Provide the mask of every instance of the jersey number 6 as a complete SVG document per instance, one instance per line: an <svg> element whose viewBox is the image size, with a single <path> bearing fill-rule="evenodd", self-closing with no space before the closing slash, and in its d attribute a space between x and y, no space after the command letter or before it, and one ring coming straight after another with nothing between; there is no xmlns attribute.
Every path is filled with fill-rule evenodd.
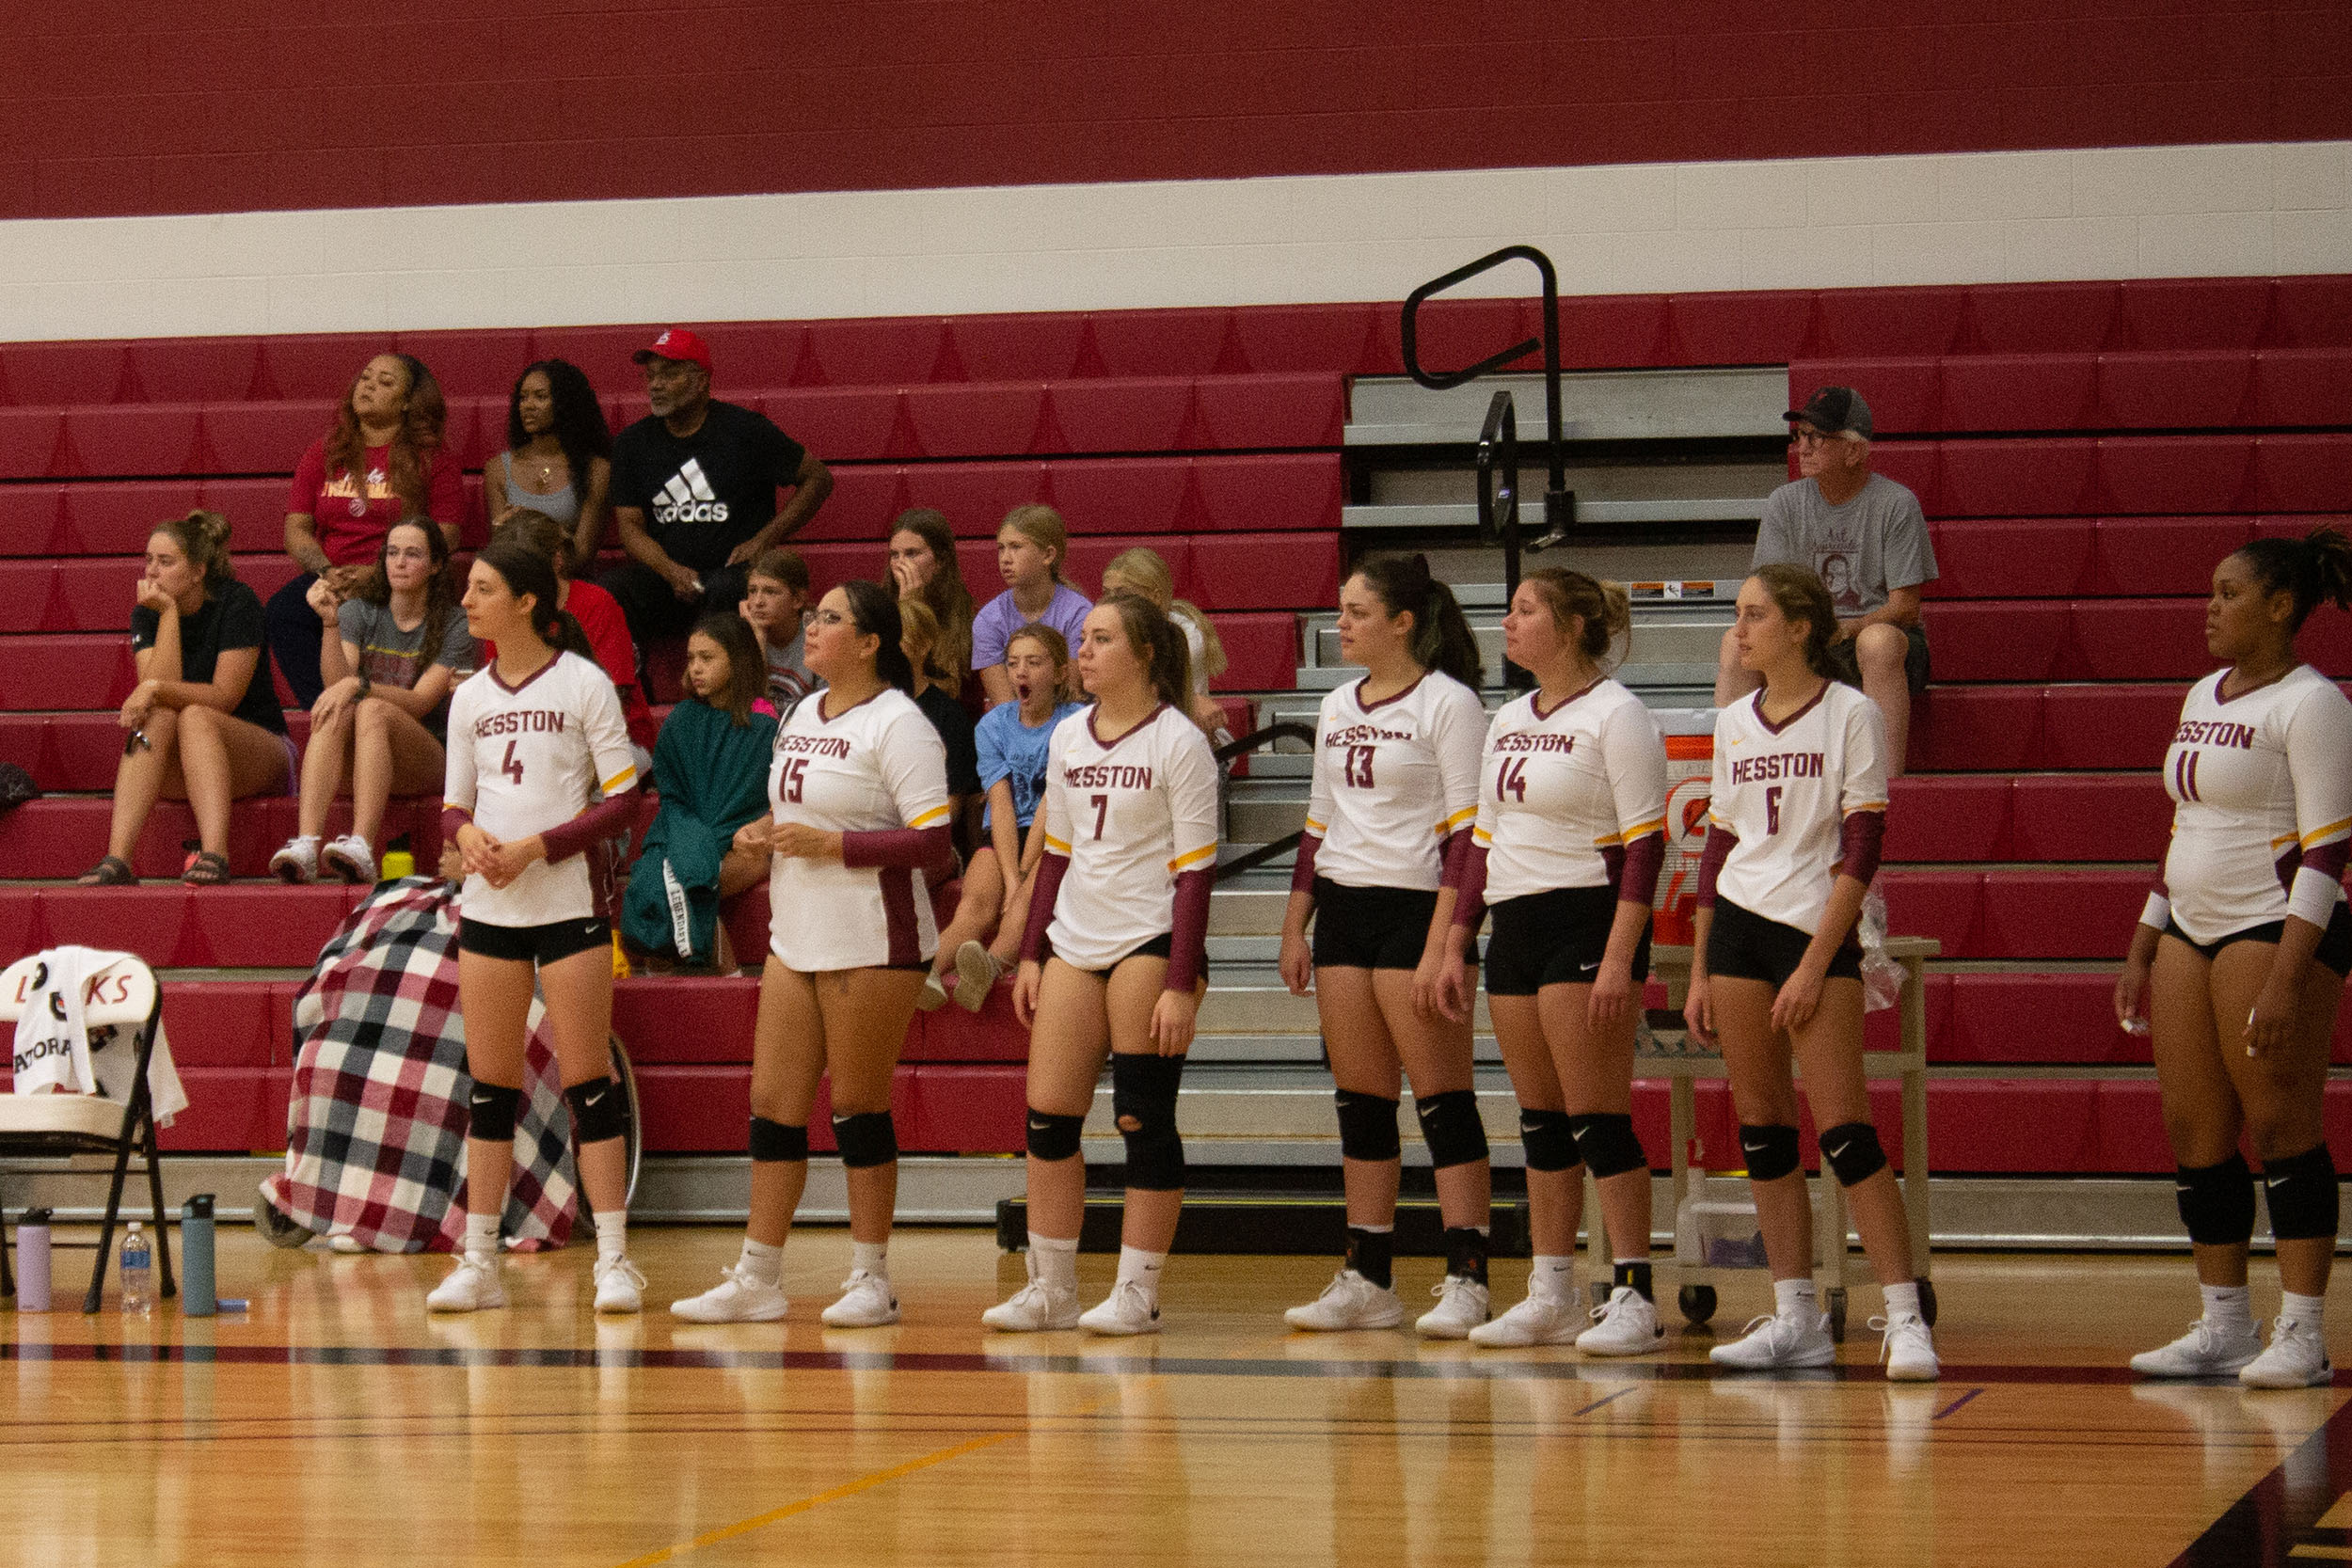
<svg viewBox="0 0 2352 1568"><path fill-rule="evenodd" d="M516 740L510 739L499 770L509 778L515 785L520 786L525 779L522 762L516 754Z"/></svg>
<svg viewBox="0 0 2352 1568"><path fill-rule="evenodd" d="M1780 804L1783 789L1782 785L1771 785L1765 792L1768 822L1767 834L1776 834L1780 825Z"/></svg>

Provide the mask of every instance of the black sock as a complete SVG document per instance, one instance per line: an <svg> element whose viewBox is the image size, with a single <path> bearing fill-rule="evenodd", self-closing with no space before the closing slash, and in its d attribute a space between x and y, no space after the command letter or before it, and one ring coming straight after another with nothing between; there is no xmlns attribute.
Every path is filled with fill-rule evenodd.
<svg viewBox="0 0 2352 1568"><path fill-rule="evenodd" d="M1619 1261L1613 1264L1613 1287L1629 1287L1644 1298L1654 1302L1652 1265L1648 1261L1631 1262Z"/></svg>
<svg viewBox="0 0 2352 1568"><path fill-rule="evenodd" d="M1466 1277L1483 1285L1487 1284L1487 1237L1483 1231L1471 1227L1448 1227L1443 1230L1448 1259L1448 1275L1457 1277Z"/></svg>
<svg viewBox="0 0 2352 1568"><path fill-rule="evenodd" d="M1392 1233L1388 1231L1373 1231L1350 1226L1347 1230L1346 1265L1370 1282L1383 1289L1392 1288Z"/></svg>

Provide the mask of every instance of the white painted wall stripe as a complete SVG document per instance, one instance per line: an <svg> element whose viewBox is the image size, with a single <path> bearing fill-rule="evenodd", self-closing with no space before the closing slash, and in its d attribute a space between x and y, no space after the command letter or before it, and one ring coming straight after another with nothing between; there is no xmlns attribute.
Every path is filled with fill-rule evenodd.
<svg viewBox="0 0 2352 1568"><path fill-rule="evenodd" d="M2352 271L2352 141L1263 179L9 222L0 223L0 339L20 340L992 312L1387 299L1499 244L1528 241L1555 258L1565 293L1593 293ZM1526 292L1517 269L1488 277L1495 293Z"/></svg>

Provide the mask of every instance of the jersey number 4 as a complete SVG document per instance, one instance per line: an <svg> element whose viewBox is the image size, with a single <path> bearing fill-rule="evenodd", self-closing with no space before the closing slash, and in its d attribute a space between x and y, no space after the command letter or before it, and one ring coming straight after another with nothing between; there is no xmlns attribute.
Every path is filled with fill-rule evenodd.
<svg viewBox="0 0 2352 1568"><path fill-rule="evenodd" d="M524 779L523 762L516 755L516 740L510 739L502 760L498 770L508 777L515 785L520 786Z"/></svg>
<svg viewBox="0 0 2352 1568"><path fill-rule="evenodd" d="M1368 789L1375 788L1374 765L1375 747L1367 745L1354 745L1347 748L1343 759L1343 782L1347 786Z"/></svg>

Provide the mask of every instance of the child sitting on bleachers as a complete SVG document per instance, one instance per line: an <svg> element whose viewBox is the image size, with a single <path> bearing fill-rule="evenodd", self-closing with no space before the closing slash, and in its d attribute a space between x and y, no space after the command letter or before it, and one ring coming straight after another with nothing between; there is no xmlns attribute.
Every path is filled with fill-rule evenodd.
<svg viewBox="0 0 2352 1568"><path fill-rule="evenodd" d="M811 589L806 562L797 550L780 546L764 551L751 564L740 612L754 634L764 660L767 696L781 710L819 685L805 666L803 619Z"/></svg>
<svg viewBox="0 0 2352 1568"><path fill-rule="evenodd" d="M1025 625L1041 622L1062 634L1066 644L1075 645L1092 602L1062 578L1069 552L1065 522L1052 507L1032 503L1012 508L996 533L997 567L1008 587L977 613L973 625L971 659L992 706L1013 700L1012 685L1003 663L1011 634Z"/></svg>
<svg viewBox="0 0 2352 1568"><path fill-rule="evenodd" d="M1227 655L1211 621L1199 608L1175 596L1172 572L1164 558L1149 547L1136 546L1120 552L1104 568L1103 594L1129 593L1147 599L1167 614L1186 638L1192 683L1188 713L1216 745L1232 739L1223 710L1210 695L1210 683L1227 668Z"/></svg>

